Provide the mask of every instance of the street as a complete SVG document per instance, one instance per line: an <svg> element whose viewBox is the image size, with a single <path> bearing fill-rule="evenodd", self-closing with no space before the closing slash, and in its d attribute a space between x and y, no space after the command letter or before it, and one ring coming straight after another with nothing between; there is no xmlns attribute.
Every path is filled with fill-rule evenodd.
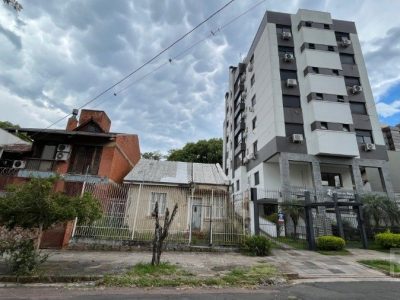
<svg viewBox="0 0 400 300"><path fill-rule="evenodd" d="M367 281L363 282L331 282L307 283L268 287L268 288L254 290L236 289L152 289L148 290L142 289L126 289L74 288L66 288L62 287L56 288L34 287L0 288L0 300L23 299L81 299L89 300L93 299L97 300L114 299L122 300L135 299L172 299L179 300L190 299L195 300L230 299L234 300L245 299L253 300L264 299L308 299L306 300L333 299L337 300L344 299L361 299L365 300L372 299L378 299L382 300L391 299L399 299L399 294L400 282L394 281L378 281L376 282Z"/></svg>

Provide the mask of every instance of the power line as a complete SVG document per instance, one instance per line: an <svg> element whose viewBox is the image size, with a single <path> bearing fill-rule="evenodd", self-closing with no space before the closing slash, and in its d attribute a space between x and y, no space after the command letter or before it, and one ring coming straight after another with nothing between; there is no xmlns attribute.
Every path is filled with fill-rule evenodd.
<svg viewBox="0 0 400 300"><path fill-rule="evenodd" d="M215 36L220 32L243 16L245 15L266 1L267 0L262 0L252 6L242 13L236 16L230 20L226 23L216 29L211 31L208 35L201 39L197 41L174 56L170 58L165 62L159 65L155 68L141 77L126 86L115 92L114 91L114 96L119 95L124 92L131 87L144 79L155 72L166 66L171 64L175 60L185 55L191 50L200 44L211 38ZM109 98L101 102L94 107L97 107L111 99Z"/></svg>
<svg viewBox="0 0 400 300"><path fill-rule="evenodd" d="M93 102L102 96L127 79L139 71L162 55L164 53L177 44L200 27L211 19L235 1L236 0L231 0L228 2L204 20L190 30L172 43L167 47L162 50L157 54L127 75L106 89L101 92L93 98L88 101L79 107L78 106L78 110L82 108ZM58 123L70 116L70 113L54 122L44 129L48 129Z"/></svg>

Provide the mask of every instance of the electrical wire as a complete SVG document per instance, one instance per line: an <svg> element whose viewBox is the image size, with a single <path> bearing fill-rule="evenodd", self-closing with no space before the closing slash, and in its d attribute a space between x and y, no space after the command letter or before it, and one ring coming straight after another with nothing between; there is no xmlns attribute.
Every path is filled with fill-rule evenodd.
<svg viewBox="0 0 400 300"><path fill-rule="evenodd" d="M164 53L170 49L192 33L219 13L226 8L236 0L231 0L225 4L220 8L190 30L180 37L167 47L162 50L150 59L115 83L110 86L82 105L77 108L81 109L93 102L123 82L142 69L146 66L154 61ZM71 113L68 114L52 123L44 129L48 129L67 118Z"/></svg>

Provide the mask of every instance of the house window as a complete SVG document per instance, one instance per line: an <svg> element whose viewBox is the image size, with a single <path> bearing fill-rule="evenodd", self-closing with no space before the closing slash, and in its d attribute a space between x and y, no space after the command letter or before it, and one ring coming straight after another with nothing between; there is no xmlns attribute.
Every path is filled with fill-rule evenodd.
<svg viewBox="0 0 400 300"><path fill-rule="evenodd" d="M337 101L340 102L344 102L344 96L340 95L337 95Z"/></svg>
<svg viewBox="0 0 400 300"><path fill-rule="evenodd" d="M256 126L257 117L254 117L252 121L252 128L253 130L257 127Z"/></svg>
<svg viewBox="0 0 400 300"><path fill-rule="evenodd" d="M337 76L339 76L339 70L332 70L332 73Z"/></svg>
<svg viewBox="0 0 400 300"><path fill-rule="evenodd" d="M81 145L83 146L74 146L71 157L68 172L78 174L86 174L97 175L100 164L101 157L102 151L102 147L87 146Z"/></svg>
<svg viewBox="0 0 400 300"><path fill-rule="evenodd" d="M294 55L294 49L293 47L279 46L278 49L279 56L282 57L286 54L289 53Z"/></svg>
<svg viewBox="0 0 400 300"><path fill-rule="evenodd" d="M53 160L55 156L56 148L56 146L54 145L45 145L43 148L41 156L41 159L48 160Z"/></svg>
<svg viewBox="0 0 400 300"><path fill-rule="evenodd" d="M255 74L253 74L251 78L251 87L254 85L255 81Z"/></svg>
<svg viewBox="0 0 400 300"><path fill-rule="evenodd" d="M150 208L149 214L150 216L153 212L155 207L155 203L158 202L158 207L159 215L164 215L165 213L166 208L167 194L165 193L151 192L151 198L150 205L149 210Z"/></svg>
<svg viewBox="0 0 400 300"><path fill-rule="evenodd" d="M357 142L361 144L372 143L373 143L372 132L373 131L367 130L356 130L356 134Z"/></svg>
<svg viewBox="0 0 400 300"><path fill-rule="evenodd" d="M298 96L286 95L282 95L283 103L283 107L299 108L301 107L300 102L300 97Z"/></svg>
<svg viewBox="0 0 400 300"><path fill-rule="evenodd" d="M355 63L354 55L350 54L340 53L340 60L342 64L349 64L354 65Z"/></svg>
<svg viewBox="0 0 400 300"><path fill-rule="evenodd" d="M256 95L254 95L251 100L251 106L254 107L256 103Z"/></svg>
<svg viewBox="0 0 400 300"><path fill-rule="evenodd" d="M239 191L240 189L240 182L238 179L236 182L236 191Z"/></svg>
<svg viewBox="0 0 400 300"><path fill-rule="evenodd" d="M224 197L214 196L212 200L211 197L208 197L203 200L205 202L203 202L205 206L205 218L208 219L210 218L210 211L212 211L212 218L215 219L221 219L226 217L225 199Z"/></svg>
<svg viewBox="0 0 400 300"><path fill-rule="evenodd" d="M318 74L319 72L319 68L317 67L312 67L312 69L313 73Z"/></svg>
<svg viewBox="0 0 400 300"><path fill-rule="evenodd" d="M285 123L285 127L286 135L287 137L291 137L294 134L303 134L304 136L304 131L303 124L289 123Z"/></svg>
<svg viewBox="0 0 400 300"><path fill-rule="evenodd" d="M254 64L254 54L253 54L250 59L250 64Z"/></svg>
<svg viewBox="0 0 400 300"><path fill-rule="evenodd" d="M332 51L331 52L335 51L334 47L332 46L328 46L328 51Z"/></svg>
<svg viewBox="0 0 400 300"><path fill-rule="evenodd" d="M323 94L321 93L316 93L316 100L323 100Z"/></svg>
<svg viewBox="0 0 400 300"><path fill-rule="evenodd" d="M253 153L256 154L257 154L258 150L258 141L255 141L253 144Z"/></svg>
<svg viewBox="0 0 400 300"><path fill-rule="evenodd" d="M309 49L315 49L315 44L311 43L309 43L308 46Z"/></svg>
<svg viewBox="0 0 400 300"><path fill-rule="evenodd" d="M337 173L321 173L322 184L323 186L338 187L342 187L342 181L341 174Z"/></svg>
<svg viewBox="0 0 400 300"><path fill-rule="evenodd" d="M342 130L346 132L350 132L350 125L348 124L343 124L343 126Z"/></svg>
<svg viewBox="0 0 400 300"><path fill-rule="evenodd" d="M297 71L289 70L280 70L280 72L281 80L286 81L288 79L297 79Z"/></svg>
<svg viewBox="0 0 400 300"><path fill-rule="evenodd" d="M366 115L367 113L366 108L364 103L354 102L350 102L350 108L352 113L355 114L361 114Z"/></svg>
<svg viewBox="0 0 400 300"><path fill-rule="evenodd" d="M341 41L342 37L344 37L348 39L350 39L350 35L349 33L341 32L335 32L336 39L337 41Z"/></svg>
<svg viewBox="0 0 400 300"><path fill-rule="evenodd" d="M327 130L328 128L328 123L326 122L321 122L321 124L320 128L324 130Z"/></svg>
<svg viewBox="0 0 400 300"><path fill-rule="evenodd" d="M324 24L324 29L330 29L330 25L328 24Z"/></svg>
<svg viewBox="0 0 400 300"><path fill-rule="evenodd" d="M259 172L258 171L254 173L254 183L255 185L259 185L259 181L260 183L259 178Z"/></svg>
<svg viewBox="0 0 400 300"><path fill-rule="evenodd" d="M306 27L312 27L312 22L310 21L306 21L305 24Z"/></svg>

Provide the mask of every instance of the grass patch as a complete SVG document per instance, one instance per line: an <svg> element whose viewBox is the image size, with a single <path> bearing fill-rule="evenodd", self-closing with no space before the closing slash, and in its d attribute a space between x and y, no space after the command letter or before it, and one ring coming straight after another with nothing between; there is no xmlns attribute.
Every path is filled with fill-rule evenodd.
<svg viewBox="0 0 400 300"><path fill-rule="evenodd" d="M275 240L282 243L283 243L295 249L304 250L308 250L308 245L306 240L299 239L295 239L290 237L280 237Z"/></svg>
<svg viewBox="0 0 400 300"><path fill-rule="evenodd" d="M391 271L391 265L393 266L393 270L395 275L400 275L400 264L386 260L360 260L358 262L369 267L377 270L382 271L385 273L390 273Z"/></svg>
<svg viewBox="0 0 400 300"><path fill-rule="evenodd" d="M384 249L378 244L373 240L369 240L368 243L368 248L366 249L371 250L379 251L381 252L388 253L391 251L388 249ZM346 248L352 249L353 248L358 248L362 249L363 248L362 243L361 241L346 241Z"/></svg>
<svg viewBox="0 0 400 300"><path fill-rule="evenodd" d="M323 255L351 255L353 254L349 251L345 249L341 249L343 250L331 251L318 250L317 252Z"/></svg>
<svg viewBox="0 0 400 300"><path fill-rule="evenodd" d="M130 287L166 287L189 286L254 286L270 284L277 276L277 272L275 268L267 264L260 264L252 267L234 268L226 273L219 273L214 277L200 277L184 270L177 266L167 263L163 263L158 266L152 266L148 264L141 263L136 265L124 275L106 275L101 284L107 286Z"/></svg>

